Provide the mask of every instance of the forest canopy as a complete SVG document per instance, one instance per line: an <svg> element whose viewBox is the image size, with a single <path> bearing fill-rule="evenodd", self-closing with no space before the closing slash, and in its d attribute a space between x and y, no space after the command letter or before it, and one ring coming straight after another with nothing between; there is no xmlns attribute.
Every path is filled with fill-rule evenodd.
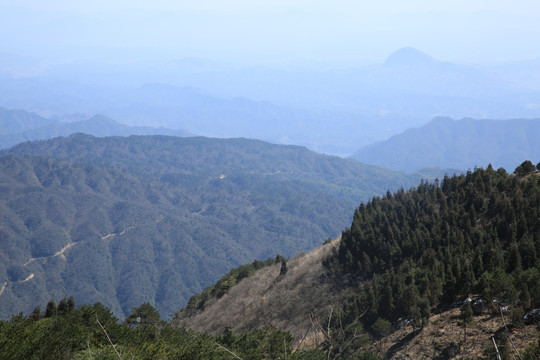
<svg viewBox="0 0 540 360"><path fill-rule="evenodd" d="M431 309L474 295L481 296L491 303L500 303L523 309L540 306L540 178L530 161L519 166L513 174L507 174L504 169L494 170L490 165L485 169L479 169L431 183L423 182L417 187L408 191L402 189L393 194L375 198L356 209L351 227L344 231L339 249L325 261L325 266L332 272L341 274L353 284L357 284L358 290L344 306L344 311L350 322L368 309L362 320L365 325L372 326L378 318L394 321L401 317L415 319L420 326L428 319Z"/></svg>

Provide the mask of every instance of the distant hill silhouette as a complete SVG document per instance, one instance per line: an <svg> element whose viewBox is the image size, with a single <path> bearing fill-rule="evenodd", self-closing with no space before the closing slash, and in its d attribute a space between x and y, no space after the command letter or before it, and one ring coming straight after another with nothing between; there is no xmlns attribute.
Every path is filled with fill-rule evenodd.
<svg viewBox="0 0 540 360"><path fill-rule="evenodd" d="M118 64L56 64L41 76L15 76L3 78L0 88L0 106L33 110L61 117L67 114L101 114L124 124L185 130L194 134L211 137L246 137L277 143L303 145L314 151L348 156L360 147L424 124L435 116L505 119L540 117L539 96L540 62L536 61L478 66L451 63L410 47L396 50L384 62L346 69L287 69L237 66L200 59L185 59L143 67L123 67Z"/></svg>
<svg viewBox="0 0 540 360"><path fill-rule="evenodd" d="M11 110L0 106L0 136L7 134L11 134L18 133L41 127L48 126L57 123L56 121L44 118L34 113L23 110Z"/></svg>
<svg viewBox="0 0 540 360"><path fill-rule="evenodd" d="M85 120L73 122L62 122L42 117L34 113L21 110L9 110L4 108L0 108L0 149L9 147L24 141L41 140L48 139L60 136L66 136L75 133L83 133L99 137L112 136L147 135L155 135L190 136L191 134L185 131L141 126L129 126L121 124L107 117L101 115L97 115Z"/></svg>
<svg viewBox="0 0 540 360"><path fill-rule="evenodd" d="M383 65L384 68L401 67L405 67L412 66L416 67L425 66L433 66L439 64L440 62L429 55L417 49L410 47L406 47L397 50L388 56Z"/></svg>
<svg viewBox="0 0 540 360"><path fill-rule="evenodd" d="M358 161L402 171L414 171L421 168L431 166L464 170L471 169L491 163L496 168L502 167L511 172L525 159L530 159L536 164L540 159L540 143L537 138L540 133L540 119L520 119L500 121L496 120L484 120L464 119L456 121L449 118L440 117L419 128L410 129L387 140L363 147L351 156Z"/></svg>

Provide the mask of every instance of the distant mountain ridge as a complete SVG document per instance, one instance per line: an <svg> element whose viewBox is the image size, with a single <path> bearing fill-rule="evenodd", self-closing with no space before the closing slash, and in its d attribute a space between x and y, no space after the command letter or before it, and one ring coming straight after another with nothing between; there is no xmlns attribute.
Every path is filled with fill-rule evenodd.
<svg viewBox="0 0 540 360"><path fill-rule="evenodd" d="M380 87L392 90L400 89L403 91L439 97L439 101L449 104L451 99L476 100L493 98L511 94L514 90L507 84L496 77L480 71L473 67L438 60L423 52L414 48L406 47L393 52L373 75L371 84L376 88ZM445 115L450 115L454 113L453 107L462 107L457 103L451 106L438 104L440 110L436 112ZM494 104L486 104L482 105L492 107Z"/></svg>
<svg viewBox="0 0 540 360"><path fill-rule="evenodd" d="M491 163L496 168L502 167L511 172L525 159L529 159L536 164L540 159L540 142L537 137L540 132L540 119L488 120L463 119L458 121L445 117L438 117L420 128L410 129L387 140L363 147L350 157L364 163L375 164L395 170L404 171L413 171L423 167L430 166L465 170Z"/></svg>
<svg viewBox="0 0 540 360"><path fill-rule="evenodd" d="M144 67L123 67L118 64L83 64L55 65L41 76L9 77L0 82L0 105L11 108L22 108L61 117L66 114L102 114L125 124L183 129L195 134L211 137L248 137L278 143L302 145L318 152L348 156L362 146L384 139L410 128L424 124L435 116L503 119L540 117L539 86L540 62L514 63L498 66L456 64L436 58L414 48L403 48L392 52L384 62L347 69L284 69L236 66L196 59L187 59Z"/></svg>
<svg viewBox="0 0 540 360"><path fill-rule="evenodd" d="M107 117L100 115L96 115L85 120L72 122L62 122L42 117L34 113L21 110L10 110L0 107L0 149L10 147L20 142L36 140L43 140L61 136L66 136L75 133L83 133L99 137L112 136L147 135L155 135L190 136L191 134L185 131L141 126L129 126L121 124Z"/></svg>
<svg viewBox="0 0 540 360"><path fill-rule="evenodd" d="M23 110L11 110L1 107L0 108L0 136L7 134L11 134L23 132L32 129L34 129L50 125L55 123L55 121L40 116L34 113Z"/></svg>

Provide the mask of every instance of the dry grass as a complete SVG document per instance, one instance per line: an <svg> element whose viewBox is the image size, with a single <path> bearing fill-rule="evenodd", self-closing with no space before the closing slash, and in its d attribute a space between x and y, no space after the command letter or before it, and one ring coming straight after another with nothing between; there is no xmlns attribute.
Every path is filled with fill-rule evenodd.
<svg viewBox="0 0 540 360"><path fill-rule="evenodd" d="M459 353L452 359L477 359L482 358L484 349L493 347L491 337L504 326L500 315L486 314L474 317L473 323L467 327L467 336L465 336L460 317L460 310L456 309L432 316L429 323L422 332L415 336L396 351L391 358L396 360L413 359L432 359L439 355L452 344L459 345ZM520 352L527 348L528 344L538 342L538 332L535 326L530 325L520 329L511 330L510 335L517 348ZM372 349L382 354L386 354L390 348L412 334L412 328L408 327L395 332L384 339L379 343L374 344Z"/></svg>
<svg viewBox="0 0 540 360"><path fill-rule="evenodd" d="M335 291L333 282L323 276L324 272L321 260L338 244L339 238L330 243L322 246L307 254L301 253L287 261L288 269L286 275L280 276L281 263L257 271L254 275L241 281L221 298L206 305L205 310L189 318L176 319L173 324L216 335L221 333L229 323L235 332L257 328L270 323L280 329L288 331L298 340L303 338L312 326L311 315L324 317L329 306L339 305L345 295L342 291Z"/></svg>
<svg viewBox="0 0 540 360"><path fill-rule="evenodd" d="M254 329L269 324L290 332L298 342L302 341L301 348L314 348L325 338L319 326L313 326L312 319L324 319L332 307L338 308L347 294L341 289L336 289L333 281L323 275L322 259L340 242L338 238L329 244L322 246L307 254L301 253L288 261L288 271L284 276L280 276L281 263L259 270L253 276L242 280L220 299L209 302L204 310L189 318L182 318L172 321L176 325L215 335L221 334L227 325L231 325L234 332ZM477 359L482 357L484 349L492 347L491 337L504 326L500 315L486 314L474 317L473 325L468 326L466 339L460 318L460 309L455 309L432 316L428 325L415 336L411 327L406 327L395 332L371 346L372 350L383 356L393 347L391 359L434 359L453 343L459 347L459 353L453 359ZM538 331L535 326L528 326L522 329L514 329L510 335L518 350L522 351L531 343L538 341Z"/></svg>

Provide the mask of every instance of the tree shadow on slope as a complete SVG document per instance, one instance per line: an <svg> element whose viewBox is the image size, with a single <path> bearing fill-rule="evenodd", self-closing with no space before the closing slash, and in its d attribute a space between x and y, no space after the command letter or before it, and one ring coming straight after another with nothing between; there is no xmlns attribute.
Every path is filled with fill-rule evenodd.
<svg viewBox="0 0 540 360"><path fill-rule="evenodd" d="M384 359L390 359L400 350L405 346L411 342L421 331L421 329L420 329L413 331L401 339L401 340L390 347L385 354Z"/></svg>

